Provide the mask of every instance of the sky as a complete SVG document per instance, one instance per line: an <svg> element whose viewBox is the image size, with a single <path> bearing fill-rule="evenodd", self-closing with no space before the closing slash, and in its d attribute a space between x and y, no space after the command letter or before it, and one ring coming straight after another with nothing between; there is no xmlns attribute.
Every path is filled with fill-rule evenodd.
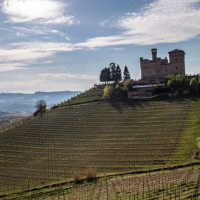
<svg viewBox="0 0 200 200"><path fill-rule="evenodd" d="M168 52L174 49L180 49L185 51L186 73L191 74L200 73L200 0L83 0L0 0L0 92L17 92L32 93L36 91L62 91L66 90L77 91L83 91L92 87L95 83L99 83L99 74L102 69L109 66L109 63L114 62L120 65L123 72L125 64L128 68L132 79L141 79L139 57L151 59L151 48L158 48L158 56L162 58L168 57Z"/></svg>

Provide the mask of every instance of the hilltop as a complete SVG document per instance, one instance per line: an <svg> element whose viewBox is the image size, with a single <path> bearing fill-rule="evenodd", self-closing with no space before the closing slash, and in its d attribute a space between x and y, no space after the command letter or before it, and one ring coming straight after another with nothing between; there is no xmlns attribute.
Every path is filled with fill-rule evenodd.
<svg viewBox="0 0 200 200"><path fill-rule="evenodd" d="M20 124L4 133L0 134L0 159L1 163L0 168L0 192L1 194L25 190L62 181L70 181L75 173L79 174L83 176L90 167L97 171L97 176L101 176L160 168L198 162L198 152L195 152L196 148L196 138L200 136L199 129L200 99L174 99L151 101L111 100L106 100L102 99L103 90L99 89L91 89L63 103L53 107L44 114L33 117L22 124Z"/></svg>

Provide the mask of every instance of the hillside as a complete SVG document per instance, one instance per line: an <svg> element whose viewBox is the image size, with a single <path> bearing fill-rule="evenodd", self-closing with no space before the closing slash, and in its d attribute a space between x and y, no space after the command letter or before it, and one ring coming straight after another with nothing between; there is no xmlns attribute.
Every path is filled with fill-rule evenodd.
<svg viewBox="0 0 200 200"><path fill-rule="evenodd" d="M0 192L1 194L24 190L61 181L67 181L72 179L74 173L85 174L88 168L92 168L97 170L97 175L102 176L110 174L126 173L135 171L166 167L178 164L190 163L196 143L196 137L200 136L199 129L200 100L184 99L156 101L120 101L112 100L102 101L101 96L102 90L90 90L62 104L43 115L30 120L23 124L0 135Z"/></svg>

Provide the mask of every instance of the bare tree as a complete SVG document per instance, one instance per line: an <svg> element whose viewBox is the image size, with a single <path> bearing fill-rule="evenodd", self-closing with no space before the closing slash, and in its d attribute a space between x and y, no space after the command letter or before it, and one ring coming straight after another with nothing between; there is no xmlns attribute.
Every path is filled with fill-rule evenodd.
<svg viewBox="0 0 200 200"><path fill-rule="evenodd" d="M36 103L35 107L36 109L36 113L35 111L34 116L37 116L38 113L42 114L45 110L46 111L47 104L46 103L44 100L40 100Z"/></svg>

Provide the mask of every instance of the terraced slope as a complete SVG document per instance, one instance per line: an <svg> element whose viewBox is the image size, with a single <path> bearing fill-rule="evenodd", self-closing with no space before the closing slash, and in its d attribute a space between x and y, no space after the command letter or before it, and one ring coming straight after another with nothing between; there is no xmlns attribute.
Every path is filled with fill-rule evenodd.
<svg viewBox="0 0 200 200"><path fill-rule="evenodd" d="M84 174L88 168L93 168L97 170L98 175L125 172L162 166L166 164L177 163L183 160L183 151L189 151L188 158L190 158L191 149L185 149L187 135L183 135L186 128L192 124L191 116L195 114L197 105L197 101L187 100L182 101L133 102L129 101L98 102L62 107L48 112L44 115L29 121L25 124L0 135L0 192L3 193L24 190L38 186L72 178L73 173L80 173ZM177 151L178 146L183 150Z"/></svg>

